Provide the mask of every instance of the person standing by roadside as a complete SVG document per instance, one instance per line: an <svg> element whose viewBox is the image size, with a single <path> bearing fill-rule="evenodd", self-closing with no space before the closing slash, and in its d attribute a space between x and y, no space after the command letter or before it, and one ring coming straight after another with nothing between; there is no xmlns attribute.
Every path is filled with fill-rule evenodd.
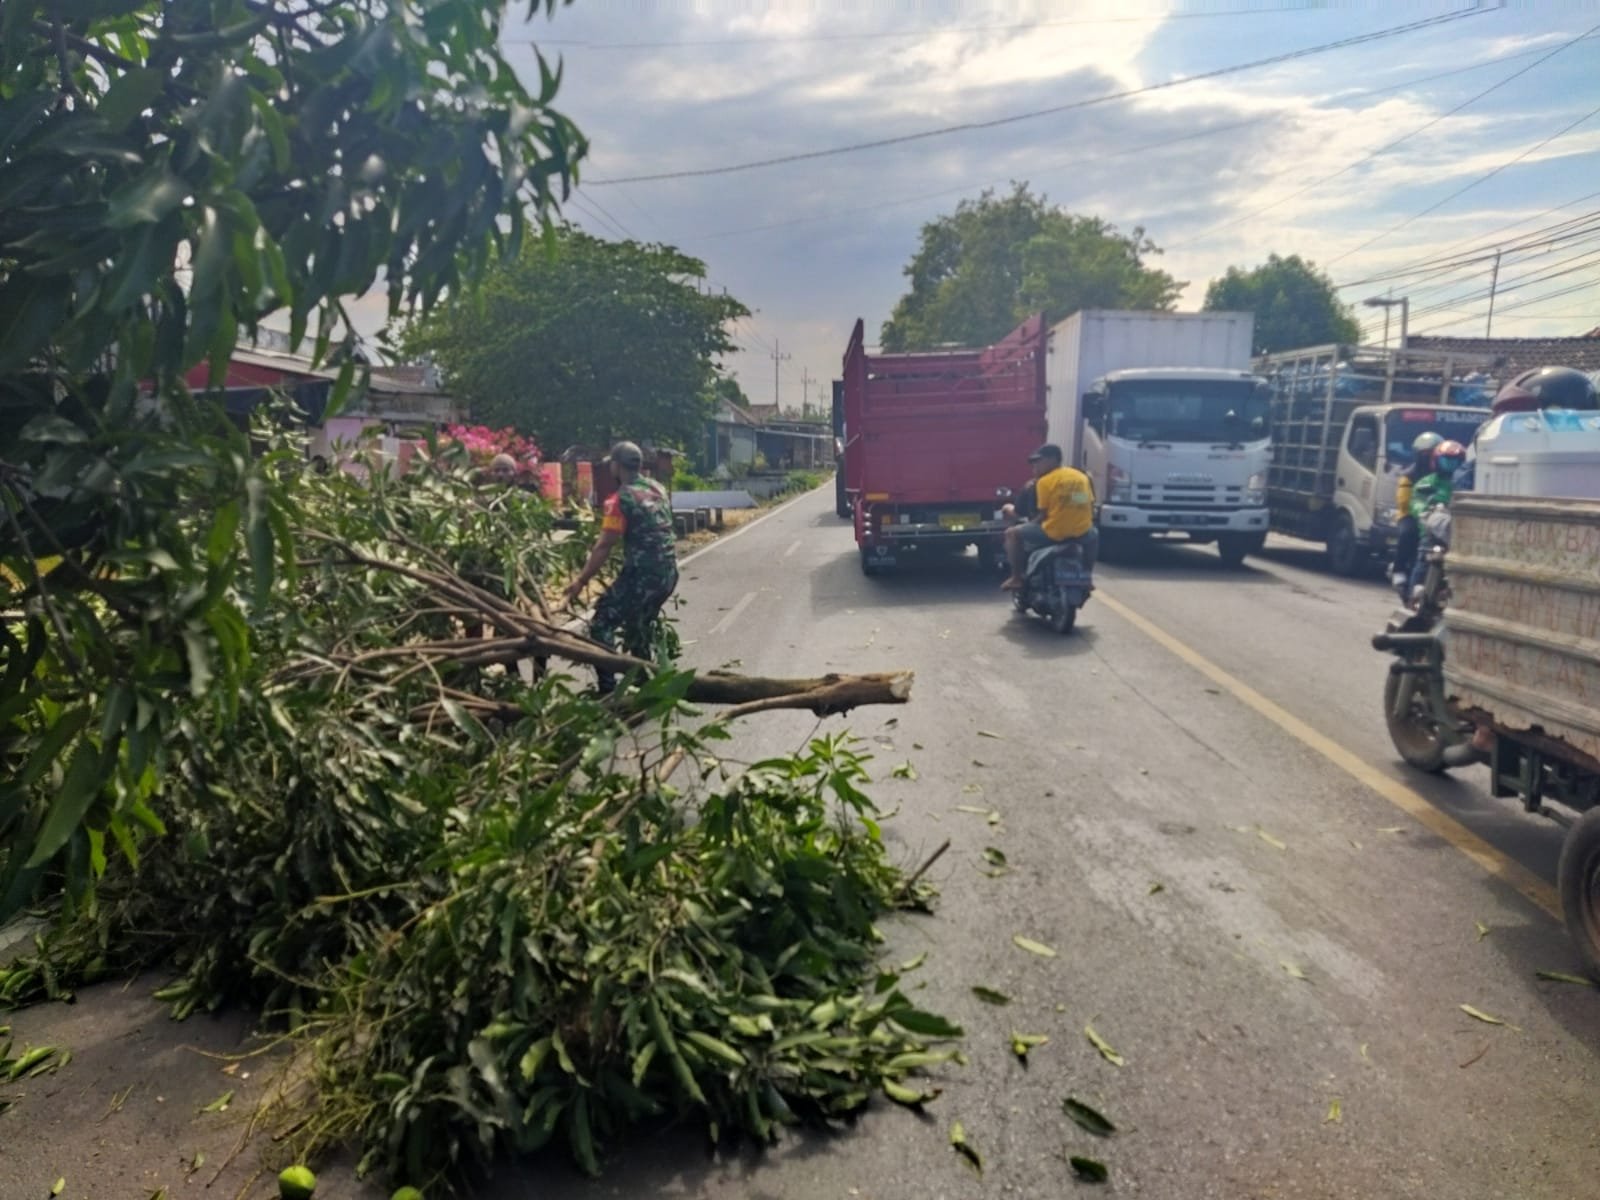
<svg viewBox="0 0 1600 1200"><path fill-rule="evenodd" d="M677 586L678 576L670 498L663 484L642 475L643 453L637 444L623 440L614 446L605 461L619 487L605 502L601 533L578 576L565 589L565 601L570 607L602 568L619 540L623 546L623 567L599 601L589 628L591 638L615 650L620 636L621 648L636 658L649 660L655 620ZM606 694L615 689L616 679L610 672L598 671L600 693Z"/></svg>

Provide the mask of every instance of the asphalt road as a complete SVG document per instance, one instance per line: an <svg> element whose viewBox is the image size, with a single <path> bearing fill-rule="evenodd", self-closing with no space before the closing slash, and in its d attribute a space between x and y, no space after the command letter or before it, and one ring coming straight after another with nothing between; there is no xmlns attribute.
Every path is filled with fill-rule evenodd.
<svg viewBox="0 0 1600 1200"><path fill-rule="evenodd" d="M1367 643L1391 609L1381 586L1333 579L1288 543L1236 573L1205 549L1169 548L1100 570L1102 592L1067 638L1017 617L972 558L866 579L827 492L796 501L686 562L680 623L692 663L784 675L912 668L918 677L909 706L857 712L847 723L872 749L893 852L910 866L952 840L930 875L942 892L936 912L889 925L890 956L929 953L920 1000L967 1026L970 1066L952 1070L925 1118L884 1103L839 1137L789 1136L775 1150L708 1157L697 1134L680 1130L618 1148L602 1181L582 1180L557 1160L500 1172L488 1200L684 1197L696 1200L937 1200L986 1196L1057 1197L1078 1189L1064 1156L1089 1154L1109 1166L1108 1194L1172 1198L1575 1200L1600 1194L1600 991L1535 979L1536 970L1578 971L1560 923L1529 897L1553 881L1560 831L1485 795L1480 771L1424 780L1398 764L1381 723L1382 658ZM58 1032L79 1054L44 1098L0 1124L0 1196L42 1200L65 1159L99 1155L86 1196L149 1196L139 1186L169 1177L169 1200L202 1193L210 1168L187 1183L171 1164L201 1145L194 1110L221 1090L217 1064L178 1052L179 1040L228 1045L238 1024L198 1023L176 1034L146 999L102 989L71 1010L30 1010L13 1021L34 1042ZM734 753L748 758L800 746L820 725L801 713L751 717ZM127 1078L129 1046L164 1099L136 1123L98 1119ZM1067 1095L1097 1106L1119 1130L1096 1141L1061 1114ZM960 1121L986 1164L979 1178L949 1148L950 1123ZM1012 1031L1050 1036L1025 1068L1007 1049ZM324 1176L328 1198L380 1196L337 1170ZM1106 1062L1083 1034L1090 1024L1126 1061ZM980 984L1011 996L1009 1007L981 1004L970 990ZM990 878L981 852L1004 851L1011 873ZM1016 948L1014 933L1054 946L1052 960ZM890 778L902 761L915 764L916 780ZM1464 1004L1507 1023L1493 1026L1466 1014ZM993 808L998 824L957 806Z"/></svg>

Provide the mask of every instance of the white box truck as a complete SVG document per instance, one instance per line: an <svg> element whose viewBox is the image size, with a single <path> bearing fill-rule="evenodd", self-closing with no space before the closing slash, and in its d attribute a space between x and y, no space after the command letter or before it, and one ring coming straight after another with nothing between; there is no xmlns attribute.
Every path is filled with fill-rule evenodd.
<svg viewBox="0 0 1600 1200"><path fill-rule="evenodd" d="M1223 560L1234 566L1263 545L1268 527L1266 488L1270 462L1269 395L1264 382L1250 372L1254 315L1242 312L1175 313L1086 309L1060 322L1051 331L1047 369L1049 437L1092 479L1099 508L1099 527L1105 544L1128 538L1177 535L1197 543L1217 543Z"/></svg>

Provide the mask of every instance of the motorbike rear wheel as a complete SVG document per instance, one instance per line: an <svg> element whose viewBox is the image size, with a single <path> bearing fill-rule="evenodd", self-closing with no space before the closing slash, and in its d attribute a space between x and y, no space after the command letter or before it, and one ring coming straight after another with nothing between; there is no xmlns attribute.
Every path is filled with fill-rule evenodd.
<svg viewBox="0 0 1600 1200"><path fill-rule="evenodd" d="M1058 634L1067 634L1074 628L1078 610L1075 605L1067 604L1058 600L1048 615L1047 619L1051 629Z"/></svg>
<svg viewBox="0 0 1600 1200"><path fill-rule="evenodd" d="M1430 773L1441 773L1447 768L1446 753L1450 743L1427 709L1426 691L1420 684L1415 688L1407 713L1396 717L1394 709L1405 674L1392 668L1387 677L1384 690L1384 714L1391 741L1405 762L1414 768Z"/></svg>

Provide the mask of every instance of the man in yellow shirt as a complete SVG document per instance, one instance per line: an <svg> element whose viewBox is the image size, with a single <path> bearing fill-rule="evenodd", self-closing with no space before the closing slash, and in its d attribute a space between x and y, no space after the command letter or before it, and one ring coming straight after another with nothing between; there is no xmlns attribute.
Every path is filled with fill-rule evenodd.
<svg viewBox="0 0 1600 1200"><path fill-rule="evenodd" d="M1098 548L1098 534L1093 525L1093 486L1087 474L1063 465L1063 453L1057 445L1045 444L1028 457L1034 473L1034 510L1031 519L1006 531L1005 540L1011 575L1001 586L1006 590L1017 590L1023 586L1027 560L1035 551L1057 543L1076 542L1082 546L1085 566L1092 569Z"/></svg>

